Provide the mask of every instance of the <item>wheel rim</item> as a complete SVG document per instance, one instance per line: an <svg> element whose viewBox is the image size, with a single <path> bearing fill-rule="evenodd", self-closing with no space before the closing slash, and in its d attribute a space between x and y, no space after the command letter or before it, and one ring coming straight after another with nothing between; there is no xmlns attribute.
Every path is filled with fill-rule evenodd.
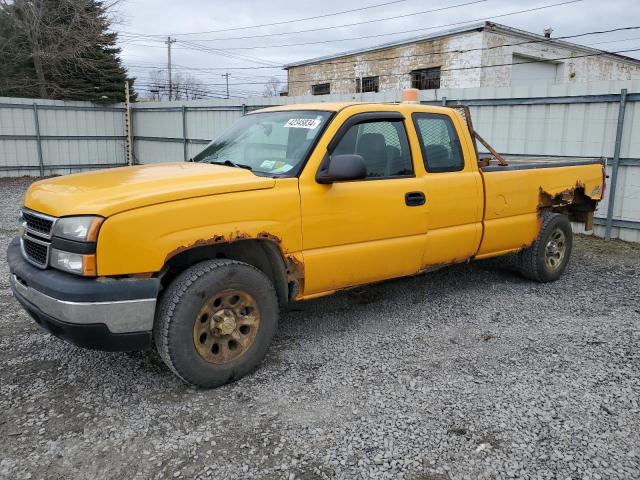
<svg viewBox="0 0 640 480"><path fill-rule="evenodd" d="M255 299L249 293L236 289L229 289L212 295L201 308L195 319L193 329L193 340L197 351L201 357L209 363L220 364L228 363L245 353L252 345L256 337L260 321L260 313Z"/></svg>
<svg viewBox="0 0 640 480"><path fill-rule="evenodd" d="M564 232L560 228L556 228L551 234L545 248L545 263L550 270L556 270L561 267L566 253L566 237Z"/></svg>

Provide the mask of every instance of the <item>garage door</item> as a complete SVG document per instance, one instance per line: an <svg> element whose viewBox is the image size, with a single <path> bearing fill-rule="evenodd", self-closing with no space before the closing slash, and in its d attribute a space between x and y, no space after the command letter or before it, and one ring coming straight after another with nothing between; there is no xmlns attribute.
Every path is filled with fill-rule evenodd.
<svg viewBox="0 0 640 480"><path fill-rule="evenodd" d="M557 80L557 73L559 64L548 62L535 62L533 58L513 55L512 78L512 86L555 84Z"/></svg>

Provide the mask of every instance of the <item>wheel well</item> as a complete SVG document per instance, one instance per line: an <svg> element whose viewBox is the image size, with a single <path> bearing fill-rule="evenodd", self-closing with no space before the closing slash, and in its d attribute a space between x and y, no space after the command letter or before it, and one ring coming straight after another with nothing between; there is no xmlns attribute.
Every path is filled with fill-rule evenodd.
<svg viewBox="0 0 640 480"><path fill-rule="evenodd" d="M246 239L230 243L198 246L182 251L168 260L162 271L161 281L163 288L167 287L180 272L189 267L202 261L219 258L225 258L240 261L252 265L264 273L272 282L275 288L279 303L282 305L286 304L291 296L290 293L295 293L297 286L294 282L288 283L287 269L279 247L271 240Z"/></svg>
<svg viewBox="0 0 640 480"><path fill-rule="evenodd" d="M574 189L568 190L552 196L541 191L541 210L546 211L551 211L565 215L572 221L586 224L587 230L591 229L593 218L593 213L597 207L597 202L586 195L583 186L579 186Z"/></svg>

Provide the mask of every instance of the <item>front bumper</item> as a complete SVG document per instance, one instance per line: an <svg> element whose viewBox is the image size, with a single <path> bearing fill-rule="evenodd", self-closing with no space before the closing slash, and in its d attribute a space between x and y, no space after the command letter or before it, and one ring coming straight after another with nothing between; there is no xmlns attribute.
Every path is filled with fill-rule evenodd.
<svg viewBox="0 0 640 480"><path fill-rule="evenodd" d="M51 269L41 270L28 263L21 255L19 240L15 239L9 245L7 256L11 274L10 283L15 297L40 326L56 336L86 348L114 351L139 350L150 348L157 296L159 289L159 280L152 278L141 279L85 278Z"/></svg>

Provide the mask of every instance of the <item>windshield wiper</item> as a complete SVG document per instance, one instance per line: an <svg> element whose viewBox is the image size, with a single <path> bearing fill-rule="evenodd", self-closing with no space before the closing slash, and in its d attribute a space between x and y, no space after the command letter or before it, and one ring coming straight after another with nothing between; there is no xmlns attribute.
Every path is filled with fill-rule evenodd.
<svg viewBox="0 0 640 480"><path fill-rule="evenodd" d="M222 161L211 161L207 163L219 165L229 166L237 168L241 168L249 170L252 170L252 167L248 165L244 164L235 163L230 160L226 160Z"/></svg>

